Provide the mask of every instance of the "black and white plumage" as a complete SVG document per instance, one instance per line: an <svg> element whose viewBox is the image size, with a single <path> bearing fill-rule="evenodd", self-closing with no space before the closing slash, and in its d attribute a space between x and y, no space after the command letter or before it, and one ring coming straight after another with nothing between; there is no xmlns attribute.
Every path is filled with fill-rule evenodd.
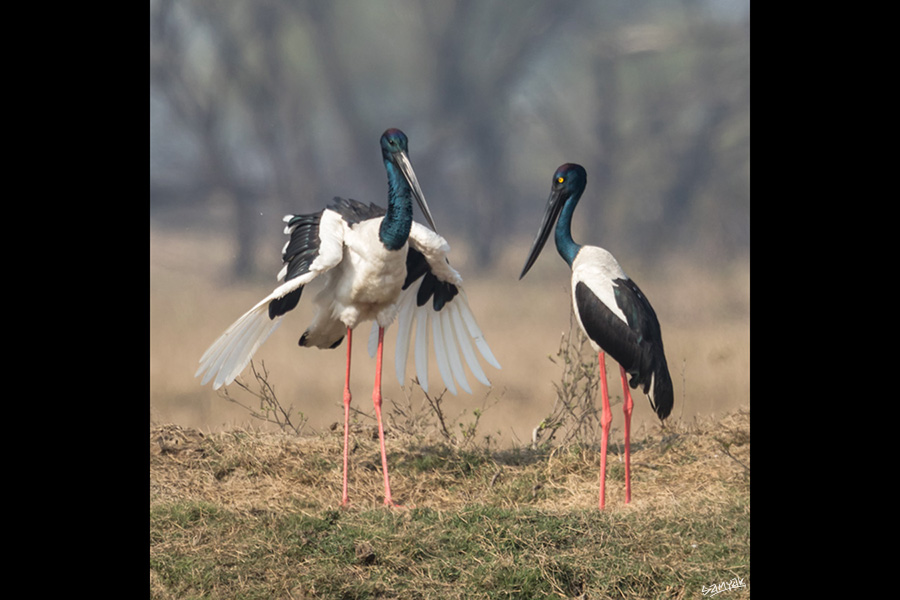
<svg viewBox="0 0 900 600"><path fill-rule="evenodd" d="M595 351L605 351L631 376L630 384L632 388L641 387L660 419L664 419L670 414L673 404L673 390L664 352L660 327L656 313L636 283L627 276L613 256L605 249L593 246L583 246L572 263L573 305L577 319Z"/></svg>
<svg viewBox="0 0 900 600"><path fill-rule="evenodd" d="M429 325L439 369L447 389L456 394L456 383L470 392L462 365L464 360L475 377L485 385L491 385L474 351L475 347L490 365L500 369L469 307L460 275L448 262L449 244L434 231L434 223L409 160L407 137L400 131L392 128L383 134L380 144L389 182L388 209L350 199L336 198L324 209L314 214L285 216L285 233L291 236L283 250L284 265L277 278L284 282L232 324L201 358L197 376L202 376L202 385L212 380L214 389L231 383L244 369L258 349L299 302L305 285L322 276L324 284L314 299L319 310L299 340L301 347L335 348L348 337L347 376L345 387L345 463L343 504L347 503L346 462L349 409L349 372L351 333L362 321L374 321L370 352L377 355L375 402L381 436L387 505L391 503L380 413L380 379L384 329L397 319L396 374L403 386L408 352L415 332L415 360L418 383L428 390ZM412 196L417 201L432 229L412 221Z"/></svg>
<svg viewBox="0 0 900 600"><path fill-rule="evenodd" d="M340 345L348 327L353 329L362 321L375 320L374 332L398 320L397 350L395 363L398 381L403 385L410 344L414 336L416 374L420 385L428 391L428 328L430 324L439 371L448 390L457 394L454 378L464 390L471 392L460 359L460 353L476 379L486 385L491 385L472 349L476 347L491 366L499 367L468 305L460 275L447 261L449 246L440 235L415 222L410 229L407 252L402 260L371 241L385 213L383 208L349 199L336 198L325 210L307 215L287 215L285 232L292 237L283 250L284 265L278 277L283 283L235 322L203 355L197 375L203 374L202 385L212 380L214 389L230 384L246 367L257 350L281 323L284 316L298 304L305 285L322 275L326 277L324 286L314 300L320 308L299 341L300 346L332 349Z"/></svg>
<svg viewBox="0 0 900 600"><path fill-rule="evenodd" d="M577 245L572 238L571 227L574 210L586 186L586 172L582 166L570 163L559 167L554 175L550 196L542 223L520 276L524 277L536 260L555 225L555 241L559 253L571 268L572 299L577 321L598 354L601 379L603 437L601 443L601 478L600 509L605 505L605 467L608 433L611 420L605 372L605 354L609 354L620 366L624 393L626 488L626 502L630 501L630 422L633 403L629 388L641 387L659 418L664 419L670 414L674 403L674 393L664 351L660 325L655 312L643 292L625 273L611 253L601 247Z"/></svg>

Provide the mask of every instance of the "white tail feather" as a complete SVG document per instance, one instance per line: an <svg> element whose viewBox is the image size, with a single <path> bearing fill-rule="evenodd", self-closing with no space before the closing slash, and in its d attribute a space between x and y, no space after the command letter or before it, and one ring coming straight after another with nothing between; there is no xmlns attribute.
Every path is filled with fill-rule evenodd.
<svg viewBox="0 0 900 600"><path fill-rule="evenodd" d="M500 369L502 368L494 356L487 343L471 311L463 291L460 289L460 294L454 300L458 302L459 310L470 336L471 336L483 357L495 368Z"/></svg>
<svg viewBox="0 0 900 600"><path fill-rule="evenodd" d="M405 385L405 380L406 366L412 333L412 325L415 315L415 303L413 294L404 294L401 298L401 304L398 311L397 322L397 331L395 355L395 369L397 378L401 385Z"/></svg>
<svg viewBox="0 0 900 600"><path fill-rule="evenodd" d="M233 349L229 358L220 371L215 381L215 386L231 383L244 369L262 344L274 330L280 322L268 319L268 314L263 314L253 322L248 324L247 331L242 341L242 345Z"/></svg>
<svg viewBox="0 0 900 600"><path fill-rule="evenodd" d="M427 394L429 381L428 376L428 330L427 326L429 318L429 310L424 306L415 308L417 324L416 337L415 357L416 375L420 386Z"/></svg>
<svg viewBox="0 0 900 600"><path fill-rule="evenodd" d="M215 362L211 366L217 374L215 381L216 387L221 386L225 379L231 379L229 376L236 365L240 364L245 356L249 357L258 333L266 323L260 323L263 314L261 310L255 310L242 319L240 324L223 342L221 351Z"/></svg>
<svg viewBox="0 0 900 600"><path fill-rule="evenodd" d="M218 374L222 365L232 351L235 344L241 340L244 333L243 327L247 321L247 315L245 314L222 334L208 349L200 360L201 365L195 375L195 377L206 371L206 375L201 382L204 385L214 376Z"/></svg>
<svg viewBox="0 0 900 600"><path fill-rule="evenodd" d="M467 380L460 356L460 351L457 345L456 334L455 329L452 323L449 306L445 306L445 309L441 311L442 328L452 373L456 381L464 391L471 394L472 392Z"/></svg>
<svg viewBox="0 0 900 600"><path fill-rule="evenodd" d="M449 360L447 354L447 349L441 325L441 318L438 314L433 315L429 314L432 326L432 330L434 338L434 349L440 373L447 389L454 395L458 395L455 386L450 369Z"/></svg>
<svg viewBox="0 0 900 600"><path fill-rule="evenodd" d="M457 386L472 394L466 374L465 364L479 382L487 386L491 384L478 358L475 346L489 364L499 369L499 364L488 346L462 291L443 307L440 312L435 312L430 302L418 307L416 301L416 289L412 287L404 291L400 299L397 314L397 330L395 354L395 372L400 385L405 385L406 368L413 336L415 336L414 357L416 374L419 386L427 393L429 384L428 371L428 354L433 350L437 359L441 376L447 389L455 395ZM374 325L370 334L368 347L370 355L374 356L377 345L377 325ZM429 339L429 323L433 333Z"/></svg>
<svg viewBox="0 0 900 600"><path fill-rule="evenodd" d="M230 384L249 363L255 353L279 325L283 316L279 316L274 319L269 319L268 306L271 300L281 298L306 284L318 275L320 271L311 271L279 286L270 294L245 313L227 328L225 332L207 349L200 359L200 366L196 372L195 377L205 373L200 385L204 385L214 377L214 389Z"/></svg>
<svg viewBox="0 0 900 600"><path fill-rule="evenodd" d="M456 303L452 303L449 307L460 348L461 348L469 368L478 381L487 386L491 385L486 375L481 367L472 345L466 328L460 315L460 311L459 307Z"/></svg>
<svg viewBox="0 0 900 600"><path fill-rule="evenodd" d="M269 319L267 305L261 302L234 322L208 349L200 359L200 365L194 377L204 374L200 384L204 385L214 378L214 389L230 384L247 365L255 353L281 322L281 318Z"/></svg>

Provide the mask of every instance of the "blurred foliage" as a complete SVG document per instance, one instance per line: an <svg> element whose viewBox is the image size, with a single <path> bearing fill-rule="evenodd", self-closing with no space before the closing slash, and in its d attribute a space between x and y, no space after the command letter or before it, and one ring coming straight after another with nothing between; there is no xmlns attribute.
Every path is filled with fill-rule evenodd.
<svg viewBox="0 0 900 600"><path fill-rule="evenodd" d="M387 188L377 140L386 127L400 127L410 136L410 155L442 234L469 243L477 260L488 267L509 238L536 232L555 168L565 162L580 162L588 170L589 182L574 234L578 240L650 259L681 251L726 260L749 252L750 59L749 1L522 0L512 3L501 0L338 0L150 0L150 214L161 215L173 206L208 209L211 203L227 204L240 248L233 268L238 275L252 273L254 250L262 228L271 229L282 213L316 211L335 195L384 204ZM259 214L279 215L261 222Z"/></svg>

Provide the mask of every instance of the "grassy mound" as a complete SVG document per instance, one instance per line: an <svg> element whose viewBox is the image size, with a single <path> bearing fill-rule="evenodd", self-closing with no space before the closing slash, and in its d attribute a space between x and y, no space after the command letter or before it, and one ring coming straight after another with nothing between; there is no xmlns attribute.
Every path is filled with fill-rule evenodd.
<svg viewBox="0 0 900 600"><path fill-rule="evenodd" d="M240 430L207 435L169 425L150 428L150 586L152 598L667 598L700 597L706 587L738 579L745 585L726 593L727 598L749 598L750 478L749 412L738 412L718 421L672 424L632 444L633 499L624 506L624 467L615 453L609 462L607 510L597 511L599 456L595 448L576 446L496 451L479 448L464 451L420 436L390 436L388 443L393 495L403 509L385 509L377 439L368 428L353 432L350 479L351 508L341 510L341 432L311 437Z"/></svg>

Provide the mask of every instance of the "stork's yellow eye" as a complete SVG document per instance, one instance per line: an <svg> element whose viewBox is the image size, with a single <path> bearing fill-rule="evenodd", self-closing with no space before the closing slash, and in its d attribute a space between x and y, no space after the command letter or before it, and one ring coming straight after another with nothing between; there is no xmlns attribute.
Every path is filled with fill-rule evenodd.
<svg viewBox="0 0 900 600"><path fill-rule="evenodd" d="M562 183L564 182L564 178L562 177L558 177L557 181L559 182L557 183Z"/></svg>

